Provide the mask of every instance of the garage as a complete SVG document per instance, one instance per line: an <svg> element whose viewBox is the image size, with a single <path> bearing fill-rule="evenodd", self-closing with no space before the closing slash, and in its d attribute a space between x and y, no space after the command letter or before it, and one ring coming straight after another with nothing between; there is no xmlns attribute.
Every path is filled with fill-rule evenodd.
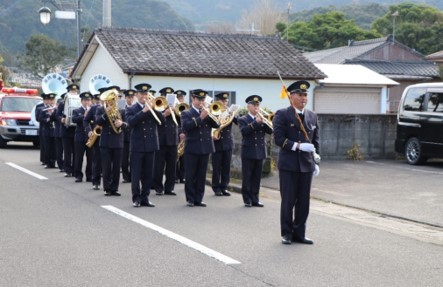
<svg viewBox="0 0 443 287"><path fill-rule="evenodd" d="M349 113L358 114L380 114L381 98L381 88L360 88L338 87L319 87L314 90L314 111L317 113L332 113L345 114Z"/></svg>

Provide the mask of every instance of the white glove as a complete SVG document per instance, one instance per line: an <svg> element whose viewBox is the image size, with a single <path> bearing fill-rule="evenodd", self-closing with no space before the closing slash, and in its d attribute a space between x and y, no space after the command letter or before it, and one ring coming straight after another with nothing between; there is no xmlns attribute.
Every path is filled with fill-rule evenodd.
<svg viewBox="0 0 443 287"><path fill-rule="evenodd" d="M315 164L315 169L313 173L313 176L318 176L320 174L320 170L319 165Z"/></svg>
<svg viewBox="0 0 443 287"><path fill-rule="evenodd" d="M300 143L300 147L298 148L302 151L307 152L314 152L315 150L315 148L313 144L309 143Z"/></svg>

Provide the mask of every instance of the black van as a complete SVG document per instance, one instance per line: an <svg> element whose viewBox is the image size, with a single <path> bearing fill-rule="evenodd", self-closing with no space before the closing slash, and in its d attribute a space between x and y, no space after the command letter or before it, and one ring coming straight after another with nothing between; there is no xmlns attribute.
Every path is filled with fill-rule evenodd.
<svg viewBox="0 0 443 287"><path fill-rule="evenodd" d="M404 91L400 103L397 118L397 135L395 143L395 150L399 153L404 154L409 164L416 165L425 163L428 158L434 158L443 157L443 83L427 83L408 86Z"/></svg>

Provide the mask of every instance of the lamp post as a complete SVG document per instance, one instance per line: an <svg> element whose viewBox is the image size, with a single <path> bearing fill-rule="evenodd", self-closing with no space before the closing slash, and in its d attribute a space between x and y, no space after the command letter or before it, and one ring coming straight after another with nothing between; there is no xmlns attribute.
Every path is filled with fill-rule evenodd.
<svg viewBox="0 0 443 287"><path fill-rule="evenodd" d="M289 43L288 33L289 29L289 25L290 11L292 7L291 3L288 3L287 12L287 20L286 35L287 40Z"/></svg>
<svg viewBox="0 0 443 287"><path fill-rule="evenodd" d="M393 34L392 41L394 44L395 40L395 21L398 16L399 16L399 12L398 10L396 11L392 14L391 15L392 19L393 17Z"/></svg>
<svg viewBox="0 0 443 287"><path fill-rule="evenodd" d="M76 11L56 11L55 17L61 19L77 19L77 58L80 58L81 44L80 18L81 17L80 0L77 0L77 4L75 10ZM49 23L51 19L51 10L46 6L39 9L40 22L45 25ZM44 2L49 2L53 5L58 9L63 10L62 7L53 0L44 0ZM74 13L74 15L71 14Z"/></svg>

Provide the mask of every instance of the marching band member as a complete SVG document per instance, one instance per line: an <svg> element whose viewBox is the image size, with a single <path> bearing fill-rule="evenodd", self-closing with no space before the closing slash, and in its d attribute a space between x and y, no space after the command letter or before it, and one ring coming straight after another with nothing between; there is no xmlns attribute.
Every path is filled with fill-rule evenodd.
<svg viewBox="0 0 443 287"><path fill-rule="evenodd" d="M67 87L67 92L61 97L65 100L58 104L56 117L61 123L61 135L62 139L64 164L65 177L72 177L74 169L74 153L75 151L74 146L75 126L66 126L66 119L67 115L64 114L65 102L66 98L70 95L77 95L80 87L76 84L72 84Z"/></svg>
<svg viewBox="0 0 443 287"><path fill-rule="evenodd" d="M91 150L92 158L92 176L91 181L92 179L93 190L99 190L101 180L102 170L102 163L101 158L99 141L96 140L92 147L87 147ZM90 108L85 114L83 124L85 128L85 132L88 138L90 138L95 129L97 125L96 120L96 114L97 110L101 105L99 97L100 97L100 94L94 94L92 98L93 103ZM99 91L101 94L104 90L102 87Z"/></svg>
<svg viewBox="0 0 443 287"><path fill-rule="evenodd" d="M39 122L39 141L40 155L40 159L41 165L46 165L44 142L43 131L43 126L40 122L39 119L41 110L44 108L46 100L43 98L45 98L45 94L43 93L39 96L42 98L42 102L36 105L36 107L34 111L35 115L35 119Z"/></svg>
<svg viewBox="0 0 443 287"><path fill-rule="evenodd" d="M237 124L237 119L238 118L234 117L233 121L227 126L220 131L220 136L218 139L213 137L215 149L215 152L211 155L212 161L212 188L216 196L228 196L232 195L226 190L229 184L230 179L230 175L231 163L233 147L232 128L233 123ZM225 109L228 109L228 103L229 93L223 92L215 95L217 102L221 104Z"/></svg>
<svg viewBox="0 0 443 287"><path fill-rule="evenodd" d="M135 86L138 103L126 109L126 117L131 129L130 146L131 183L133 207L145 206L152 207L156 206L149 200L150 187L152 183L154 163L154 152L159 149L159 144L157 128L159 124L155 117L161 122L165 122L162 114L154 110L151 102L147 100L147 94L152 85L142 83Z"/></svg>
<svg viewBox="0 0 443 287"><path fill-rule="evenodd" d="M130 136L131 130L128 124L123 130L124 136L124 141L122 155L122 162L121 166L123 181L123 183L127 183L131 182L130 163L130 154L129 150L130 142ZM120 111L122 115L126 115L126 110L133 105L134 101L134 96L136 92L135 90L131 89L124 91L125 99L126 103L125 105L125 109Z"/></svg>
<svg viewBox="0 0 443 287"><path fill-rule="evenodd" d="M91 105L92 94L89 92L84 92L80 94L81 103L81 107L73 110L72 120L76 125L74 141L75 156L74 165L74 170L75 182L82 182L83 178L82 165L83 167L83 158L86 153L86 181L91 183L92 179L92 150L86 146L87 138L83 124L84 116L87 110L89 110Z"/></svg>
<svg viewBox="0 0 443 287"><path fill-rule="evenodd" d="M245 207L250 207L252 206L261 207L265 206L259 201L259 193L263 163L263 161L267 155L265 134L272 134L272 129L263 123L262 115L259 113L260 105L262 98L257 95L252 95L246 99L248 114L239 118L238 123L242 136L241 158L242 160L242 172L243 176L242 183L242 194Z"/></svg>
<svg viewBox="0 0 443 287"><path fill-rule="evenodd" d="M128 124L124 122L117 105L117 101L120 87L112 86L101 92L101 98L103 105L97 108L97 110L95 118L96 124L101 126L102 130L99 142L103 177L103 186L106 196L121 196L118 192L123 144L123 130Z"/></svg>
<svg viewBox="0 0 443 287"><path fill-rule="evenodd" d="M308 82L303 80L292 83L287 89L290 101L290 106L276 112L273 122L275 143L281 148L279 153L278 164L280 181L281 203L280 219L282 242L284 244L290 244L296 242L307 244L313 244L313 241L305 236L306 228L306 223L309 212L310 191L313 174L318 176L319 170L318 165L315 164L313 157L313 152L319 151L319 132L317 115L313 112L305 108L307 101L307 91L310 86Z"/></svg>
<svg viewBox="0 0 443 287"><path fill-rule="evenodd" d="M176 166L176 183L183 183L185 182L184 178L185 174L184 163L184 157L180 156L177 161ZM185 139L185 133L182 128L181 125L181 120L180 116L176 116L178 123L179 121L178 132L178 138L179 142L184 141ZM185 97L187 93L185 91L181 90L180 90L175 91L175 92L178 102L178 104L184 103L184 97Z"/></svg>
<svg viewBox="0 0 443 287"><path fill-rule="evenodd" d="M61 95L61 96L57 101L55 110L54 111L54 120L55 130L54 135L55 141L56 159L57 165L60 171L60 172L64 172L64 166L63 151L62 134L61 130L62 128L62 124L60 118L56 115L58 115L58 111L60 108L60 104L63 102L65 93Z"/></svg>
<svg viewBox="0 0 443 287"><path fill-rule="evenodd" d="M55 168L55 130L54 126L55 116L54 109L55 111L55 100L56 94L52 93L47 94L42 95L45 104L39 113L39 117L38 119L42 128L43 137L44 143L44 153L45 157L44 161L46 165L46 168Z"/></svg>
<svg viewBox="0 0 443 287"><path fill-rule="evenodd" d="M192 91L192 107L188 110L181 112L181 125L186 134L184 155L185 159L185 189L187 204L188 207L197 206L205 207L206 203L203 202L203 198L205 189L205 182L209 156L215 150L211 135L212 128L218 128L219 124L212 119L209 115L209 111L205 106L205 100L207 92L200 89Z"/></svg>
<svg viewBox="0 0 443 287"><path fill-rule="evenodd" d="M156 195L162 195L164 190L164 195L177 195L174 191L175 183L175 172L177 157L178 136L177 135L178 127L171 114L176 112L169 106L162 112L165 121L164 125L159 126L158 129L159 141L160 149L155 152L154 176L153 181L153 186L156 192ZM169 87L165 87L159 91L160 95L165 97L169 94L171 94L175 91ZM163 176L165 173L165 182L163 186Z"/></svg>

